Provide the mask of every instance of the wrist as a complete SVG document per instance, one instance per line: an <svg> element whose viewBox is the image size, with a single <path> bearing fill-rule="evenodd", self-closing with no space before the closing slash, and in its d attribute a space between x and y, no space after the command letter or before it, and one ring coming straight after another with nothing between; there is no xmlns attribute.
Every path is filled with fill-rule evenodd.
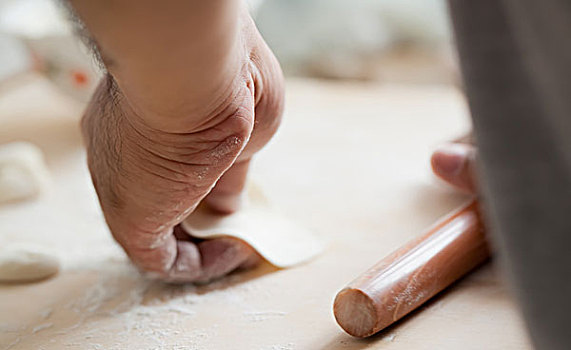
<svg viewBox="0 0 571 350"><path fill-rule="evenodd" d="M219 123L243 105L244 92L248 91L251 95L259 96L261 84L260 73L252 57L259 46L261 39L249 15L247 14L240 19L242 27L236 37L232 50L228 51L224 59L216 63L219 67L216 74L207 79L196 78L196 66L182 65L176 74L187 78L181 89L180 81L153 82L154 73L147 75L146 71L136 78L119 70L110 72L116 89L115 93L120 96L121 107L126 111L129 119L136 123L141 123L153 129L173 133L192 133L201 131ZM148 84L136 84L142 80L150 81ZM153 89L145 88L151 84Z"/></svg>

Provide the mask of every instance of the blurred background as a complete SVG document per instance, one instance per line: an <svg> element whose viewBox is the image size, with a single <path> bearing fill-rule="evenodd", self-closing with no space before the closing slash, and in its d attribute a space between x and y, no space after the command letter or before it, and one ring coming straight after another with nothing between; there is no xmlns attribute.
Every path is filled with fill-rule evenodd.
<svg viewBox="0 0 571 350"><path fill-rule="evenodd" d="M444 0L363 0L359 1L339 0L249 0L250 8L262 34L280 61L287 76L419 84L454 83L457 76ZM0 88L21 74L32 71L40 72L66 93L81 101L87 100L100 73L89 53L74 35L66 13L59 2L54 0L0 0Z"/></svg>

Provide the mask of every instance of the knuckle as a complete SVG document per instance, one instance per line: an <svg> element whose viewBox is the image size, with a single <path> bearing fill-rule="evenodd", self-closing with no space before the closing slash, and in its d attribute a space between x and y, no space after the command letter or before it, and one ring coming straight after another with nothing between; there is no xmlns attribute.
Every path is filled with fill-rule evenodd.
<svg viewBox="0 0 571 350"><path fill-rule="evenodd" d="M176 256L176 245L171 240L169 236L152 235L142 234L136 234L124 238L120 243L129 257L140 270L147 272L164 273L168 271L173 264Z"/></svg>

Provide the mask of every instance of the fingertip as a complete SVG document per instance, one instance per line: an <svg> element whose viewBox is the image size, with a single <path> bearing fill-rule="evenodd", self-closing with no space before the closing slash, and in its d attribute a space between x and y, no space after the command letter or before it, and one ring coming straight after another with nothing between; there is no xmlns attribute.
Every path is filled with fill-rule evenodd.
<svg viewBox="0 0 571 350"><path fill-rule="evenodd" d="M168 272L167 280L170 282L188 282L197 279L201 273L201 258L199 249L195 244L189 241L183 241L177 240L177 256L172 266Z"/></svg>
<svg viewBox="0 0 571 350"><path fill-rule="evenodd" d="M457 177L462 171L467 161L468 155L468 151L464 145L454 144L446 144L437 148L433 153L431 157L431 165L435 174L447 180Z"/></svg>
<svg viewBox="0 0 571 350"><path fill-rule="evenodd" d="M475 147L471 145L458 143L450 143L438 147L433 153L431 157L431 165L435 175L460 190L467 192L473 192L475 189L474 170L475 156Z"/></svg>
<svg viewBox="0 0 571 350"><path fill-rule="evenodd" d="M224 237L201 242L198 246L202 259L202 275L199 280L201 282L206 282L217 278L227 274L233 271L239 267L250 258L254 251L251 247L244 242L234 238Z"/></svg>
<svg viewBox="0 0 571 350"><path fill-rule="evenodd" d="M127 254L131 260L145 275L154 276L164 275L172 266L176 260L177 252L177 246L176 241L173 235L169 234L157 239L152 240L142 239L141 235L135 236L128 240L121 243Z"/></svg>
<svg viewBox="0 0 571 350"><path fill-rule="evenodd" d="M167 234L163 238L152 243L148 240L138 239L124 245L126 251L133 262L138 268L144 276L150 279L173 283L191 282L201 276L201 260L200 253L197 247L193 242L184 240L177 240L173 234Z"/></svg>
<svg viewBox="0 0 571 350"><path fill-rule="evenodd" d="M238 268L241 270L246 270L255 268L263 262L263 260L262 256L257 253L252 253Z"/></svg>

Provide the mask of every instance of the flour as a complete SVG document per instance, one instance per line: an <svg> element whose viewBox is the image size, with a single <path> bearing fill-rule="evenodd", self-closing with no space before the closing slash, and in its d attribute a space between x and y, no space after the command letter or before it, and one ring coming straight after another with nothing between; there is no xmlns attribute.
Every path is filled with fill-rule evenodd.
<svg viewBox="0 0 571 350"><path fill-rule="evenodd" d="M245 318L252 322L260 322L273 319L280 318L281 318L287 315L287 313L285 312L273 311L263 311L261 312L246 312L243 314Z"/></svg>
<svg viewBox="0 0 571 350"><path fill-rule="evenodd" d="M15 340L8 344L6 348L5 349L5 350L9 350L13 348L16 345L20 343L21 339L20 337L17 337Z"/></svg>
<svg viewBox="0 0 571 350"><path fill-rule="evenodd" d="M51 308L41 311L40 314L41 318L45 320L49 318L53 312L53 309Z"/></svg>
<svg viewBox="0 0 571 350"><path fill-rule="evenodd" d="M392 333L387 335L382 338L384 341L393 342L396 336L396 334Z"/></svg>
<svg viewBox="0 0 571 350"><path fill-rule="evenodd" d="M53 327L54 324L51 322L47 323L41 324L33 328L32 333L33 334L35 334L45 329Z"/></svg>
<svg viewBox="0 0 571 350"><path fill-rule="evenodd" d="M261 350L294 350L295 348L295 347L294 343L285 343L287 344L277 345L272 345L269 347L262 348Z"/></svg>

